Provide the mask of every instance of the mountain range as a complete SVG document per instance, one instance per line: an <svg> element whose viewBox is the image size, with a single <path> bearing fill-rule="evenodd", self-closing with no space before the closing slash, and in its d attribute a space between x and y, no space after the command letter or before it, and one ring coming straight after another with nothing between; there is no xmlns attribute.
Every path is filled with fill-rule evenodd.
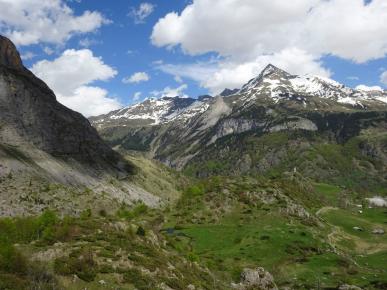
<svg viewBox="0 0 387 290"><path fill-rule="evenodd" d="M387 179L382 173L387 167L386 145L382 137L387 127L387 92L380 90L360 90L352 89L330 79L314 76L298 76L290 74L272 65L268 65L257 77L251 80L238 90L225 90L224 96L206 96L196 99L176 97L174 98L148 99L143 102L101 116L89 118L91 122L110 145L118 149L141 151L171 167L202 177L217 174L233 174L248 173L273 174L278 171L283 172L298 168L304 175L317 179L336 179L343 176L344 172L338 173L322 145L331 146L332 154L341 154L349 144L357 143L354 150L356 156L351 156L343 162L346 167L354 166L354 171L368 178ZM375 159L381 166L365 161L369 157ZM317 160L321 163L330 170L323 170ZM320 157L312 159L308 156L314 154ZM359 166L365 162L368 166Z"/></svg>
<svg viewBox="0 0 387 290"><path fill-rule="evenodd" d="M387 105L387 90L353 89L327 78L316 76L302 76L292 75L272 65L268 65L256 78L252 79L240 89L225 89L218 97L226 98L226 104L229 97L233 97L229 107L235 110L242 110L254 103L276 104L291 101L295 104L301 105L308 110L331 110L340 111L385 109ZM214 101L212 96L201 96L196 99L185 97L177 97L148 98L144 102L133 105L99 116L90 118L93 124L99 128L115 126L126 121L129 125L155 125L168 123L178 120L186 121L204 113ZM334 109L330 106L333 101L336 105Z"/></svg>

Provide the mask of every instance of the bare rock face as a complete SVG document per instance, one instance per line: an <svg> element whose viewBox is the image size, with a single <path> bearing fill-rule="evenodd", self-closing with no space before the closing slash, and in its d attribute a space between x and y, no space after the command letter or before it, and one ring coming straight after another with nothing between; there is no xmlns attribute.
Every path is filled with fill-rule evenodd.
<svg viewBox="0 0 387 290"><path fill-rule="evenodd" d="M24 66L23 65L19 54L14 44L7 38L0 35L0 65L2 65L13 69L20 70L24 70Z"/></svg>
<svg viewBox="0 0 387 290"><path fill-rule="evenodd" d="M276 290L278 289L274 281L273 276L262 267L259 267L255 269L251 269L245 268L241 274L241 280L239 284L234 284L232 288L239 290Z"/></svg>
<svg viewBox="0 0 387 290"><path fill-rule="evenodd" d="M36 77L23 66L20 56L13 43L7 38L0 36L0 143L25 148L28 144L55 157L65 160L74 160L82 164L87 164L91 168L98 170L129 172L133 169L121 156L104 143L87 119L80 114L58 103L52 90L41 80Z"/></svg>

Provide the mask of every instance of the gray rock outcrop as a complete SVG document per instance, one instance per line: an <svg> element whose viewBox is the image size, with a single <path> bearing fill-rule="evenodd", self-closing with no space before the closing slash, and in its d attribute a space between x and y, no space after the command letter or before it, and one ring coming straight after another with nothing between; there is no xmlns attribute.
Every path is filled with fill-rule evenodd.
<svg viewBox="0 0 387 290"><path fill-rule="evenodd" d="M275 283L273 276L262 267L259 267L255 269L251 269L245 268L241 274L241 279L240 283L232 285L234 289L241 290L277 290L278 288Z"/></svg>
<svg viewBox="0 0 387 290"><path fill-rule="evenodd" d="M0 36L0 143L21 147L31 145L57 158L65 160L75 160L81 163L86 164L95 169L128 172L132 170L131 166L118 154L105 144L96 131L90 124L88 120L78 113L73 111L57 102L55 95L49 87L23 66L20 56L13 43L7 38Z"/></svg>

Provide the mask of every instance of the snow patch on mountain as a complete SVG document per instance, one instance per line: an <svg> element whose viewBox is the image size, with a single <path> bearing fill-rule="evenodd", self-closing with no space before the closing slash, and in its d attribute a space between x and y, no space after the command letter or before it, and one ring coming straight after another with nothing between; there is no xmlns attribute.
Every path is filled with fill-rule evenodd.
<svg viewBox="0 0 387 290"><path fill-rule="evenodd" d="M152 125L170 122L176 120L184 121L188 120L197 114L200 114L207 110L209 106L208 102L196 100L188 98L176 97L172 98L168 97L164 97L159 99L153 98L146 99L144 102L129 106L115 112L108 117L112 120L124 119L131 120L149 120L153 122Z"/></svg>

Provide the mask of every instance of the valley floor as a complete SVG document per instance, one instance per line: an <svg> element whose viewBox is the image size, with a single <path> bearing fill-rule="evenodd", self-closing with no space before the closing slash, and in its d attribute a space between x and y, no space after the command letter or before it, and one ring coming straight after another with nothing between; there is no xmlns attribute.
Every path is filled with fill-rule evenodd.
<svg viewBox="0 0 387 290"><path fill-rule="evenodd" d="M279 289L338 289L344 285L355 285L364 289L387 289L387 274L385 263L387 255L387 211L385 207L369 207L366 196L335 185L315 183L294 173L275 180L261 177L215 177L194 181L139 156L132 156L131 160L141 167L135 183L149 191L158 189L160 196L166 196L172 200L168 206L152 209L141 203L137 203L131 206L123 205L113 212L102 209L96 212L91 203L77 216L61 216L48 209L39 216L0 219L0 289L227 289L261 289L255 286L239 283L241 274L246 268L255 269L260 266L272 274Z"/></svg>

